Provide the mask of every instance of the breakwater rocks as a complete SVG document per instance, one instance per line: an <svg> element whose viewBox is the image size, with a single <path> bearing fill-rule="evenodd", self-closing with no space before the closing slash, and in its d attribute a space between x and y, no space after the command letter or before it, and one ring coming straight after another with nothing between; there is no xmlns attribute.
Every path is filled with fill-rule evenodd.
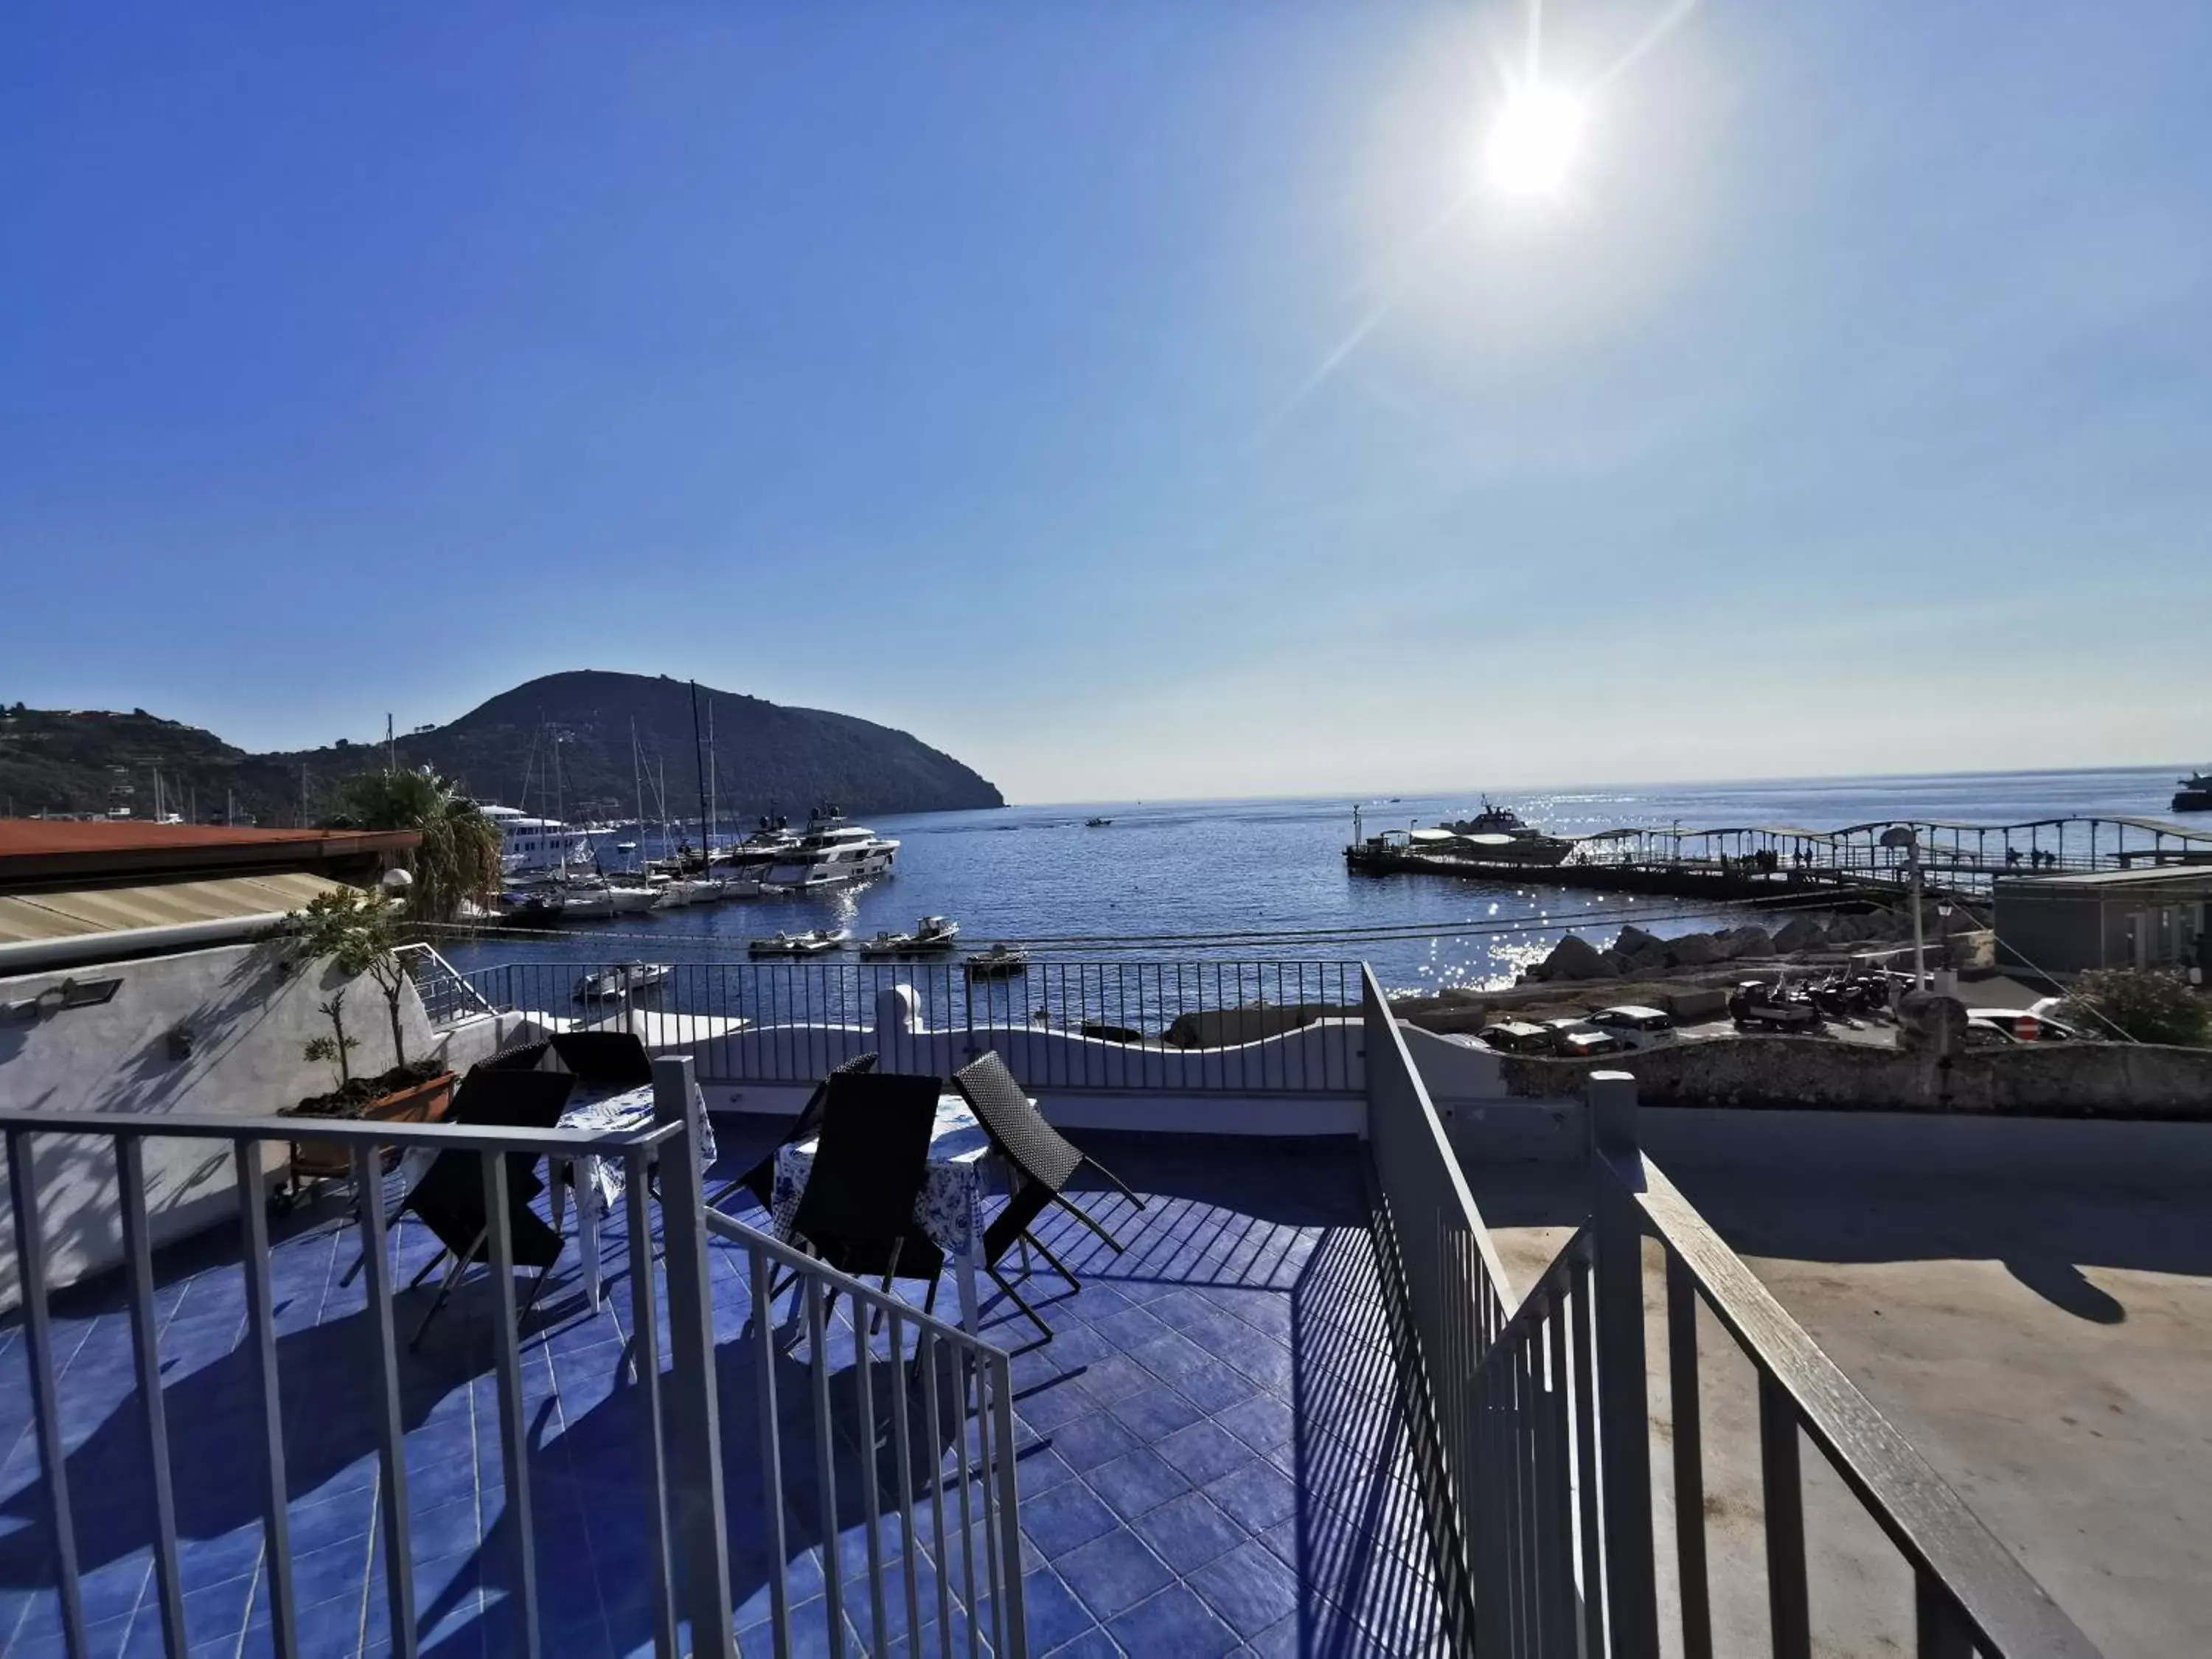
<svg viewBox="0 0 2212 1659"><path fill-rule="evenodd" d="M1708 969L1732 961L1820 956L1902 944L1911 938L1910 908L1827 916L1793 915L1773 930L1756 924L1663 939L1632 925L1624 927L1610 946L1602 949L1570 932L1543 961L1524 973L1525 982L1580 981L1639 977ZM1984 930L1989 924L1966 906L1954 906L1948 915L1931 904L1923 911L1923 931L1930 940Z"/></svg>

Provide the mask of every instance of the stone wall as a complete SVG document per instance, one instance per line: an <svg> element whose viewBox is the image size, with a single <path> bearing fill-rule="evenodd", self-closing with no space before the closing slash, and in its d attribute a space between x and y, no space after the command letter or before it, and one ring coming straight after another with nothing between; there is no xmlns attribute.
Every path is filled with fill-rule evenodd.
<svg viewBox="0 0 2212 1659"><path fill-rule="evenodd" d="M2116 1043L2055 1043L1969 1049L1949 1059L1838 1042L1784 1036L1742 1036L1576 1061L1505 1055L1499 1065L1507 1096L1534 1101L1578 1097L1591 1069L1626 1069L1638 1078L1640 1098L1648 1104L1946 1111L2023 1115L2212 1120L2212 1050Z"/></svg>

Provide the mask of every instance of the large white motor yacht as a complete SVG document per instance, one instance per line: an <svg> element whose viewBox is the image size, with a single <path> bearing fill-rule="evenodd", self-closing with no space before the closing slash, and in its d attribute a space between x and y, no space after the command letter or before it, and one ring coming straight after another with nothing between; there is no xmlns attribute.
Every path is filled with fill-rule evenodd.
<svg viewBox="0 0 2212 1659"><path fill-rule="evenodd" d="M479 804L479 813L499 829L501 838L501 855L503 872L510 878L561 872L573 866L589 866L592 859L588 835L558 820L529 817L517 809L502 805Z"/></svg>
<svg viewBox="0 0 2212 1659"><path fill-rule="evenodd" d="M843 884L871 879L891 872L900 842L878 836L866 828L844 824L836 817L817 817L794 845L781 853L763 878L772 887L803 890Z"/></svg>

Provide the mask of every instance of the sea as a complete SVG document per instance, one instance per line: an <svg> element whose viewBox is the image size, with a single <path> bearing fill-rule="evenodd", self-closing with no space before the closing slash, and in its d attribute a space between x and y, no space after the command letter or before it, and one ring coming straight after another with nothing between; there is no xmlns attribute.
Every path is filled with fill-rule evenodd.
<svg viewBox="0 0 2212 1659"><path fill-rule="evenodd" d="M1091 802L868 818L868 827L902 842L894 873L866 885L815 895L682 908L526 935L509 932L452 939L440 948L462 969L526 961L588 966L630 960L677 963L743 961L750 938L827 927L849 928L856 940L935 915L958 921L964 942L1024 941L1039 960L1197 963L1367 960L1391 992L1504 984L1572 929L1601 945L1630 921L1662 936L1735 924L1747 912L1653 896L1639 898L1427 875L1351 874L1342 859L1358 808L1366 834L1469 816L1487 798L1554 834L1581 835L1617 827L1699 829L1771 824L1827 829L1898 817L2000 824L2075 816L2166 817L2179 767L2142 769L1868 777L1304 799ZM609 872L659 849L650 834L635 854L599 848Z"/></svg>

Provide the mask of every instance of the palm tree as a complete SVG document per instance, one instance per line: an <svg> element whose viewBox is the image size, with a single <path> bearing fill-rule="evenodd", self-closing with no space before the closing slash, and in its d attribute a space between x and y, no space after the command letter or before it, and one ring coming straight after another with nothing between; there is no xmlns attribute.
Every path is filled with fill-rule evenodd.
<svg viewBox="0 0 2212 1659"><path fill-rule="evenodd" d="M340 789L340 810L332 827L419 832L422 840L410 861L414 882L408 898L410 920L424 922L450 922L457 917L464 900L489 902L500 890L502 875L500 832L470 800L427 767L418 771L397 770L363 774L347 781Z"/></svg>

